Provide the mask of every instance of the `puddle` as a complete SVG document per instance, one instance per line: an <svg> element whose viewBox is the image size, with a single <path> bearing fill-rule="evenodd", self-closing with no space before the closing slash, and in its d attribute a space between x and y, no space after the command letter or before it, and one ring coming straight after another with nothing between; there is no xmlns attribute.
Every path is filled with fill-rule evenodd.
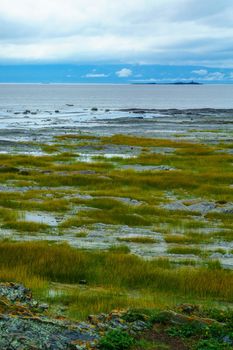
<svg viewBox="0 0 233 350"><path fill-rule="evenodd" d="M138 164L133 164L135 165L125 165L121 167L124 169L129 170L131 169L137 171L166 171L175 170L175 168L173 168L167 165L153 166L142 165Z"/></svg>
<svg viewBox="0 0 233 350"><path fill-rule="evenodd" d="M96 153L91 153L87 154L80 154L80 155L77 159L77 161L86 162L94 162L99 160L95 158L98 157L103 157L108 159L115 158L127 159L132 158L136 158L136 156L132 154L114 153L98 153L100 154Z"/></svg>
<svg viewBox="0 0 233 350"><path fill-rule="evenodd" d="M25 212L27 213L23 213L23 216L24 220L32 222L40 223L45 224L52 226L57 226L58 224L57 220L56 219L53 215L45 213L39 212Z"/></svg>
<svg viewBox="0 0 233 350"><path fill-rule="evenodd" d="M56 289L49 289L48 293L48 297L53 298L58 297L56 296L61 296L65 294L64 291L59 289L60 290Z"/></svg>
<svg viewBox="0 0 233 350"><path fill-rule="evenodd" d="M111 159L112 158L124 158L122 159L136 158L136 156L131 154L121 154L117 153L119 154L113 153L106 153L102 155L105 158Z"/></svg>

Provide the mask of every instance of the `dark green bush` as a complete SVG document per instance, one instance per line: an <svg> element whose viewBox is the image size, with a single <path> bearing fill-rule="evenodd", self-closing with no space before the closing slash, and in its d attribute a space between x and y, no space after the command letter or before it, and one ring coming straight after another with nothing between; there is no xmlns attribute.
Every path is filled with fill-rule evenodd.
<svg viewBox="0 0 233 350"><path fill-rule="evenodd" d="M132 338L129 334L125 332L120 329L115 329L117 330L108 331L103 338L102 337L99 343L99 349L104 350L125 350L130 349L130 348L135 342L134 338Z"/></svg>
<svg viewBox="0 0 233 350"><path fill-rule="evenodd" d="M212 338L204 340L203 339L199 341L196 345L194 349L197 350L231 350L232 348L231 346L226 343L220 342Z"/></svg>

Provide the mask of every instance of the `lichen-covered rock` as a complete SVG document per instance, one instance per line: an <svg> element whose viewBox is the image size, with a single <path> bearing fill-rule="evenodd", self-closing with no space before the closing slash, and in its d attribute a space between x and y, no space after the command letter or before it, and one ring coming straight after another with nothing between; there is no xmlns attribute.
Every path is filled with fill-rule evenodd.
<svg viewBox="0 0 233 350"><path fill-rule="evenodd" d="M27 301L31 300L32 294L30 290L26 288L21 284L11 283L12 282L7 282L5 283L0 283L0 297L4 296L9 300L13 302L16 301L25 302L29 302Z"/></svg>
<svg viewBox="0 0 233 350"><path fill-rule="evenodd" d="M191 325L197 324L201 327L207 326L217 322L214 320L207 318L201 318L197 316L193 315L189 316L181 313L177 313L171 310L167 310L160 312L158 316L158 319L160 319L162 323L169 324L178 325L186 325L184 324Z"/></svg>

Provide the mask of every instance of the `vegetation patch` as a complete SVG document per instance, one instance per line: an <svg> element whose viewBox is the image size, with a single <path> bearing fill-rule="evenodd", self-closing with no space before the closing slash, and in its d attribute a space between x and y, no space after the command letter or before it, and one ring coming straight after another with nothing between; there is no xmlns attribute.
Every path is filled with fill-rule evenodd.
<svg viewBox="0 0 233 350"><path fill-rule="evenodd" d="M141 236L136 236L134 237L121 237L117 239L120 241L134 243L150 244L158 242L157 241L157 240L151 237Z"/></svg>
<svg viewBox="0 0 233 350"><path fill-rule="evenodd" d="M176 246L168 248L167 252L170 254L186 254L184 255L189 254L199 255L201 254L201 250L199 248L184 246Z"/></svg>

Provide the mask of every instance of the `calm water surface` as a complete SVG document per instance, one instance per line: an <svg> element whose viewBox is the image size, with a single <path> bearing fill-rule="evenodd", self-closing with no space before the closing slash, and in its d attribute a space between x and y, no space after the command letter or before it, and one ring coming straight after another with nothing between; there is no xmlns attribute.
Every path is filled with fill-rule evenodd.
<svg viewBox="0 0 233 350"><path fill-rule="evenodd" d="M188 108L203 108L207 107L216 108L233 108L233 85L156 85L60 85L20 84L0 84L0 110L8 109L19 110L26 108L31 108L46 109L50 110L55 109L63 109L67 108L66 104L73 104L74 111L78 108L89 108L93 107L114 109L123 108L156 108L160 109L173 108L183 109Z"/></svg>

